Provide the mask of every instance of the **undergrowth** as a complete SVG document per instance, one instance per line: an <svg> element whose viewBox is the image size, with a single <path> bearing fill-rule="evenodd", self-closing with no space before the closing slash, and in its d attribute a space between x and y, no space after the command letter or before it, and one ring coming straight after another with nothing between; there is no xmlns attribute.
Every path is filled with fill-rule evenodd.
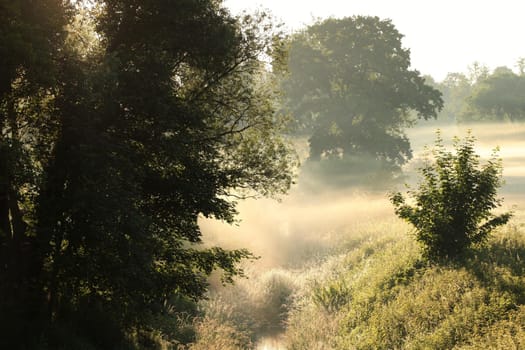
<svg viewBox="0 0 525 350"><path fill-rule="evenodd" d="M296 299L296 305L290 315L286 333L287 349L435 349L522 349L525 343L525 267L522 261L525 256L525 241L520 228L510 225L496 232L487 245L473 250L462 261L447 265L434 265L422 261L418 246L406 232L406 226L392 225L391 230L373 238L341 257L334 275L334 265L326 267L324 275L331 277L313 284Z"/></svg>
<svg viewBox="0 0 525 350"><path fill-rule="evenodd" d="M522 222L519 213L512 223L496 231L485 246L476 247L461 259L449 264L431 264L422 258L421 251L408 224L392 217L350 226L335 239L329 253L302 262L302 267L295 261L293 269L283 267L270 270L247 269L248 279L237 281L236 285L217 289L201 307L204 317L196 322L196 341L191 349L256 349L260 337L279 336L287 350L365 349L525 349L525 240Z"/></svg>

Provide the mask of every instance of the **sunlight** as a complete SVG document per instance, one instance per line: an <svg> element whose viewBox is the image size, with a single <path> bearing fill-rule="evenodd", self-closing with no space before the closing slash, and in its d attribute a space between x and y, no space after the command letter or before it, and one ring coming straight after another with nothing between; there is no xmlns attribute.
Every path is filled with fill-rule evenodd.
<svg viewBox="0 0 525 350"><path fill-rule="evenodd" d="M447 73L465 71L468 66L477 61L487 65L492 69L502 65L513 68L518 59L525 56L525 49L516 43L521 41L521 35L523 31L522 16L525 6L524 2L513 0L501 0L496 3L444 0L435 5L429 6L426 2L407 0L400 1L380 0L363 0L347 2L338 0L318 1L313 0L301 1L255 0L227 0L223 3L236 14L243 9L267 8L290 29L296 30L313 22L315 18L334 16L338 18L356 15L368 15L391 19L404 36L403 44L411 49L412 66L425 74L431 75L438 81L444 79Z"/></svg>

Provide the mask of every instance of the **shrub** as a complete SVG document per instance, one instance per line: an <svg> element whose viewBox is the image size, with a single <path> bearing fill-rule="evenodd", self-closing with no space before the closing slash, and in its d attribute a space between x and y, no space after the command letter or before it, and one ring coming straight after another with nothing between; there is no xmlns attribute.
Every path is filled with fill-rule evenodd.
<svg viewBox="0 0 525 350"><path fill-rule="evenodd" d="M432 261L437 261L457 258L468 248L475 244L484 242L489 234L495 227L505 224L511 216L511 212L495 215L490 212L501 205L501 199L497 199L497 189L502 185L502 163L495 150L486 164L480 166L480 160L474 149L475 138L469 133L464 140L454 139L455 153L447 151L439 132L432 154L435 160L427 162L420 170L422 179L417 190L408 192L409 197L413 197L414 205L407 204L404 196L399 192L391 194L390 199L398 216L415 226L417 241L422 244L425 257Z"/></svg>

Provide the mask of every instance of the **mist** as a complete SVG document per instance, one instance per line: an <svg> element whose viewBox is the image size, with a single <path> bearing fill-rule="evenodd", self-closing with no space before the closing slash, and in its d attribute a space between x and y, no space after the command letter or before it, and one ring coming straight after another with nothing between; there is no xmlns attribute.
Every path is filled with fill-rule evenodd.
<svg viewBox="0 0 525 350"><path fill-rule="evenodd" d="M289 195L280 202L268 199L249 200L239 204L239 224L234 226L208 219L202 219L200 223L206 242L229 248L247 248L260 258L259 264L266 267L297 267L302 263L327 253L337 246L338 236L343 231L352 231L365 224L393 214L385 195L375 195L354 191L332 191L328 193L309 193L301 192L300 188L294 188Z"/></svg>
<svg viewBox="0 0 525 350"><path fill-rule="evenodd" d="M474 17L472 4L445 1L436 6L370 0L365 2L307 1L298 3L270 0L251 1L257 9L240 0L166 1L94 0L0 0L1 33L0 56L0 185L0 349L129 349L242 350L379 349L446 349L525 348L525 200L525 56L519 54L522 17L518 4L476 4Z"/></svg>
<svg viewBox="0 0 525 350"><path fill-rule="evenodd" d="M372 183L362 186L363 181L350 171L345 186L335 185L324 178L312 175L311 168L304 167L300 169L296 184L280 201L269 199L253 199L241 201L238 206L239 215L237 225L230 225L213 219L200 219L205 245L218 245L230 249L247 248L260 259L243 264L248 279L238 279L234 286L224 287L214 283L211 295L216 304L238 306L229 313L245 315L236 318L250 318L252 323L260 325L254 328L260 341L257 349L285 349L280 334L285 331L286 319L292 299L303 298L307 291L325 279L329 270L336 276L338 267L349 252L359 249L377 238L395 241L404 241L412 238L413 229L394 215L393 207L388 199L388 191L397 190L405 191L405 183L417 184L418 168L422 163L426 150L433 146L438 128L432 125L426 126L422 123L415 128L407 130L415 157L403 167L403 177L395 183ZM517 224L524 218L520 209L523 205L522 193L525 188L525 170L521 151L524 145L525 124L478 124L441 126L439 129L446 145L451 145L453 137L464 138L469 130L476 138L476 151L481 157L481 163L498 147L498 153L503 160L505 185L499 190L499 196L504 198L502 210L513 210L517 215L510 221ZM304 140L299 140L299 147L304 147Z"/></svg>
<svg viewBox="0 0 525 350"><path fill-rule="evenodd" d="M452 125L439 127L446 144L451 144L453 137L464 138L469 130L476 139L476 153L480 155L482 160L488 158L497 147L496 152L503 161L503 175L504 183L499 192L501 196L505 198L504 206L509 207L523 204L522 194L525 189L525 157L523 153L525 146L525 124L519 123L476 123L478 124ZM407 130L414 152L414 159L407 165L406 170L412 179L417 177L417 166L424 154L424 146L432 147L438 128L422 126Z"/></svg>
<svg viewBox="0 0 525 350"><path fill-rule="evenodd" d="M438 128L446 144L451 144L453 137L464 138L469 129L476 138L476 152L484 158L488 157L497 146L501 150L497 152L503 160L503 173L505 182L499 193L504 199L504 208L520 207L523 201L521 194L525 187L525 157L522 152L525 146L525 124L482 124L454 125L437 127L421 125L407 131L415 156L403 169L404 178L396 184L392 184L386 188L382 182L365 186L351 186L334 188L331 184L300 170L297 182L287 195L282 196L280 201L266 198L241 201L238 206L238 221L236 225L231 225L212 219L201 219L200 224L206 244L222 246L228 248L247 248L260 258L255 264L259 267L269 268L280 267L298 267L303 264L344 248L338 245L341 236L347 236L362 230L364 226L373 225L381 221L396 220L392 206L388 199L388 192L395 189L404 190L404 183L417 183L418 174L417 170L425 156L425 147L432 148ZM363 182L353 175L347 175L357 183Z"/></svg>

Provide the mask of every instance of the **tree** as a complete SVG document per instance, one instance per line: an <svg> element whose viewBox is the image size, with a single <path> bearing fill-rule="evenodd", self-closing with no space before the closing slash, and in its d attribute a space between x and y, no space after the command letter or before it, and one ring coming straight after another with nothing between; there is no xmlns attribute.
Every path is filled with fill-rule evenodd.
<svg viewBox="0 0 525 350"><path fill-rule="evenodd" d="M231 222L235 220L235 200L246 196L275 195L285 192L290 185L296 160L289 145L279 134L285 120L274 112L272 78L260 57L270 49L275 38L263 15L234 18L216 1L156 1L109 0L100 2L91 18L98 43L78 44L84 34L68 28L69 36L53 47L54 57L47 66L35 65L57 73L45 89L25 90L22 85L25 60L21 58L13 64L16 75L5 85L18 92L12 112L26 135L17 139L29 158L21 168L34 176L30 182L19 181L10 185L18 194L18 205L23 213L19 217L24 225L24 250L31 257L27 276L18 276L1 287L2 308L16 310L30 299L32 318L18 314L18 322L11 321L17 330L25 322L35 326L23 339L31 349L42 338L53 348L76 348L74 344L64 342L59 334L70 333L97 348L116 348L122 340L121 334L155 328L153 320L168 309L173 298L201 299L207 290L206 278L213 270L222 270L225 282L243 271L237 266L240 260L253 257L245 249L230 251L217 247L206 249L197 245L202 239L197 219L201 215ZM5 300L13 288L32 291L27 299ZM71 10L59 28L63 34L66 21L73 26L76 12ZM56 39L55 32L39 32L45 42ZM3 135L13 135L6 121L2 126ZM24 1L15 1L16 6L26 10L29 5ZM16 336L1 339L7 346ZM15 35L13 28L2 34Z"/></svg>
<svg viewBox="0 0 525 350"><path fill-rule="evenodd" d="M291 111L296 121L298 129L309 134L310 160L334 157L339 158L358 156L370 156L396 168L405 163L412 155L409 142L404 132L404 127L412 125L414 121L409 112L414 110L419 118L434 118L443 105L440 92L426 84L418 71L410 69L410 52L401 46L401 35L390 21L372 17L357 16L340 19L329 19L315 24L291 37L289 51L289 73L283 83L287 108Z"/></svg>
<svg viewBox="0 0 525 350"><path fill-rule="evenodd" d="M435 159L420 169L422 180L417 190L407 192L415 204L409 205L404 196L399 192L391 194L390 199L398 216L412 224L416 230L416 239L422 245L425 257L432 261L440 261L457 258L473 245L483 243L493 229L506 223L512 215L509 213L494 215L491 211L501 205L501 199L497 199L497 190L501 185L502 163L495 152L485 165L480 165L479 157L475 152L474 146L475 138L469 134L463 141L454 139L455 154L446 150L439 132L432 154Z"/></svg>
<svg viewBox="0 0 525 350"><path fill-rule="evenodd" d="M31 320L39 306L39 293L36 287L37 275L34 270L35 257L34 253L34 227L30 224L34 216L34 202L38 185L39 162L34 156L43 150L37 148L35 141L45 128L48 106L47 102L57 81L57 64L61 56L60 51L64 41L67 9L59 0L25 1L0 0L0 216L0 308L0 347L10 348L8 339L26 339L34 333ZM40 110L39 115L34 112Z"/></svg>
<svg viewBox="0 0 525 350"><path fill-rule="evenodd" d="M448 73L444 80L436 86L443 93L444 107L437 119L443 119L449 122L457 122L466 111L468 98L471 94L472 90L472 82L464 73Z"/></svg>
<svg viewBox="0 0 525 350"><path fill-rule="evenodd" d="M468 66L468 79L471 85L473 85L477 83L480 83L486 79L489 75L489 68L485 65L476 61L474 62Z"/></svg>
<svg viewBox="0 0 525 350"><path fill-rule="evenodd" d="M498 67L488 77L474 85L472 93L468 101L470 110L461 117L467 121L474 121L478 120L485 121L520 121L525 119L525 76L515 74L512 70L507 67Z"/></svg>

